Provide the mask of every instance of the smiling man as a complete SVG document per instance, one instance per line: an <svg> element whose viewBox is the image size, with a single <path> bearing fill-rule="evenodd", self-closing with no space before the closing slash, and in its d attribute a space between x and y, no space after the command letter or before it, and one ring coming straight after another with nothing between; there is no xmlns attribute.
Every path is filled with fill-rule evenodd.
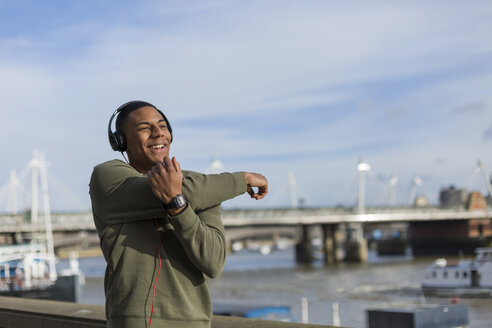
<svg viewBox="0 0 492 328"><path fill-rule="evenodd" d="M139 172L146 172L152 168L157 162L162 162L165 156L169 156L169 149L172 139L170 125L165 116L150 104L136 102L128 105L120 113L117 119L116 124L117 130L121 130L126 137L127 147L126 151L129 157L131 165ZM145 106L136 109L132 109L141 105Z"/></svg>
<svg viewBox="0 0 492 328"><path fill-rule="evenodd" d="M253 199L262 199L268 193L268 182L261 174L242 172L205 175L189 171L182 171L176 158L168 158L173 137L171 127L165 115L154 106L146 102L132 101L119 107L111 118L108 129L110 143L113 149L127 153L129 164L119 160L111 160L95 167L91 176L90 191L94 219L103 253L107 263L105 278L106 312L109 327L210 327L212 311L208 285L208 280L220 274L225 264L226 252L224 229L220 216L220 203L247 191ZM117 114L116 131L111 132L111 122Z"/></svg>

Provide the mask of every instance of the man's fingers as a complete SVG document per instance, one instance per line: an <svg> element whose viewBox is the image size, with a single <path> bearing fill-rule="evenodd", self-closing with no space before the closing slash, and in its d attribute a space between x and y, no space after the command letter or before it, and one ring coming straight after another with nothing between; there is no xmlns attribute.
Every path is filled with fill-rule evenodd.
<svg viewBox="0 0 492 328"><path fill-rule="evenodd" d="M163 161L164 165L167 170L171 169L173 166L173 164L171 160L168 156L165 156L163 159Z"/></svg>
<svg viewBox="0 0 492 328"><path fill-rule="evenodd" d="M165 170L166 168L166 164L163 162L159 162L155 165L158 166L160 172L161 169Z"/></svg>
<svg viewBox="0 0 492 328"><path fill-rule="evenodd" d="M268 194L268 185L264 186L263 186L259 188L259 192L258 192L262 197L262 198Z"/></svg>
<svg viewBox="0 0 492 328"><path fill-rule="evenodd" d="M149 182L151 188L154 189L156 186L156 179L154 173L152 171L148 171L147 174L147 175Z"/></svg>
<svg viewBox="0 0 492 328"><path fill-rule="evenodd" d="M159 165L154 165L151 170L152 172L152 174L158 174L160 170L160 169Z"/></svg>
<svg viewBox="0 0 492 328"><path fill-rule="evenodd" d="M181 172L180 164L179 163L176 159L176 157L173 157L172 160L172 162L174 166L175 167L177 172Z"/></svg>
<svg viewBox="0 0 492 328"><path fill-rule="evenodd" d="M257 200L264 198L268 192L268 181L263 175L256 173L244 172L246 180L247 186L247 191L251 198L255 198ZM258 188L258 192L255 192L253 188Z"/></svg>
<svg viewBox="0 0 492 328"><path fill-rule="evenodd" d="M257 200L261 199L265 197L267 193L268 192L263 189L259 189L258 192L255 192L253 188L248 186L247 189L247 191L251 198L253 198Z"/></svg>

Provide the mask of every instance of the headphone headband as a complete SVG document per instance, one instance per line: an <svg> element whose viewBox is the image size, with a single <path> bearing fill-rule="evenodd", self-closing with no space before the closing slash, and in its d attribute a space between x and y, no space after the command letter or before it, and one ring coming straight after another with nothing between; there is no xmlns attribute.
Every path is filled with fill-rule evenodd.
<svg viewBox="0 0 492 328"><path fill-rule="evenodd" d="M127 146L126 139L123 133L116 129L114 134L111 129L112 122L117 115L128 107L132 105L137 106L131 110L134 110L145 106L149 106L155 108L162 116L166 122L169 131L171 135L171 143L173 139L172 130L169 122L167 118L158 108L151 104L147 102L138 100L133 100L135 101L130 101L125 103L117 108L112 115L109 121L108 128L108 137L111 148L115 151L119 151L121 152L126 151Z"/></svg>

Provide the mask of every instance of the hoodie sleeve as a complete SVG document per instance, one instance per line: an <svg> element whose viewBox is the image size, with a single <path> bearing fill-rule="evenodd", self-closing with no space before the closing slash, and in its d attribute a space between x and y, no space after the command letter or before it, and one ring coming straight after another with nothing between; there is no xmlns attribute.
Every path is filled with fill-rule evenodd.
<svg viewBox="0 0 492 328"><path fill-rule="evenodd" d="M210 278L215 278L221 273L224 267L227 253L225 235L223 224L221 219L220 204L207 209L195 212L189 207L175 217L168 216L169 221L173 227L176 234L182 245L189 260L202 272Z"/></svg>
<svg viewBox="0 0 492 328"><path fill-rule="evenodd" d="M93 212L102 222L108 224L123 223L131 221L152 219L165 216L166 212L160 200L154 196L146 176L140 173L124 162L117 160L113 160L99 165L94 168L89 185L89 192L91 197ZM187 198L192 209L198 211L213 207L246 191L246 181L242 172L206 175L193 172L183 171L183 193Z"/></svg>

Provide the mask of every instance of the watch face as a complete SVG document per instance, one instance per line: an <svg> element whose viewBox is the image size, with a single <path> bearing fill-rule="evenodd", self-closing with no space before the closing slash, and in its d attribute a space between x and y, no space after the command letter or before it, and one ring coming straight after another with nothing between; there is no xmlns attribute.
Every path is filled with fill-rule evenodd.
<svg viewBox="0 0 492 328"><path fill-rule="evenodd" d="M180 208L186 205L186 200L184 196L180 194L175 197L175 203L178 208Z"/></svg>
<svg viewBox="0 0 492 328"><path fill-rule="evenodd" d="M180 208L184 207L187 203L187 201L183 194L179 194L171 200L170 203L162 205L165 209L176 208Z"/></svg>

